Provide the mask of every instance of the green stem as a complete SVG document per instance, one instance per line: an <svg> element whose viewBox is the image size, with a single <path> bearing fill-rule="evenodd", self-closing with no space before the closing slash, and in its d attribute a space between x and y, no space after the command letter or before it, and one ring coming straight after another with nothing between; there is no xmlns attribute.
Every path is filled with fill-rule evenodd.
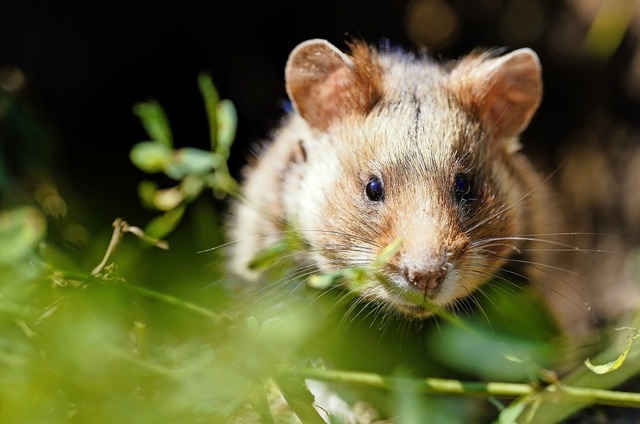
<svg viewBox="0 0 640 424"><path fill-rule="evenodd" d="M640 408L640 393L634 393L575 387L563 385L551 385L544 389L540 389L531 384L521 383L486 382L466 382L458 380L433 378L421 379L411 379L383 376L371 373L305 368L298 368L287 370L283 370L283 374L302 379L310 378L328 382L356 385L391 391L398 387L405 387L414 392L427 394L506 397L511 398L534 395L538 392L550 394L567 402L579 402L594 403L604 405Z"/></svg>
<svg viewBox="0 0 640 424"><path fill-rule="evenodd" d="M124 288L150 298L191 311L211 319L214 321L220 321L221 319L219 315L203 307L176 297L158 292L150 289L122 282L116 282L114 283Z"/></svg>
<svg viewBox="0 0 640 424"><path fill-rule="evenodd" d="M219 315L203 307L171 295L166 294L118 280L102 280L98 278L84 274L71 272L65 273L56 272L54 277L66 280L71 280L92 283L100 283L104 284L115 285L149 298L155 299L167 304L179 307L209 318L217 322L221 320Z"/></svg>
<svg viewBox="0 0 640 424"><path fill-rule="evenodd" d="M390 391L402 386L411 387L412 391L425 394L456 394L481 396L517 397L531 394L535 390L533 386L528 384L491 382L486 383L478 382L463 382L459 380L434 378L420 379L412 379L384 376L378 374L361 372L306 368L297 368L284 373L303 379L310 378L329 382L356 385Z"/></svg>

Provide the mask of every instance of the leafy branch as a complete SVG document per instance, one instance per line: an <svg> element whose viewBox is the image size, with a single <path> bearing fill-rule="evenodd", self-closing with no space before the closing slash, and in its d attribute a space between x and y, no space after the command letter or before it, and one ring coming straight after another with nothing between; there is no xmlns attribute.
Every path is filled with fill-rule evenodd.
<svg viewBox="0 0 640 424"><path fill-rule="evenodd" d="M228 100L221 100L210 76L202 73L197 80L205 105L209 127L210 151L189 147L175 148L172 134L166 114L159 103L152 101L137 104L134 109L151 140L138 143L131 150L130 159L141 170L148 173L163 173L171 179L178 181L177 185L166 188L159 188L153 181L143 181L139 186L138 191L144 206L163 212L145 227L145 232L157 238L162 238L172 231L182 219L187 204L193 201L207 188L212 190L217 200L236 193L239 186L229 172L227 161L237 128L237 114L233 103Z"/></svg>

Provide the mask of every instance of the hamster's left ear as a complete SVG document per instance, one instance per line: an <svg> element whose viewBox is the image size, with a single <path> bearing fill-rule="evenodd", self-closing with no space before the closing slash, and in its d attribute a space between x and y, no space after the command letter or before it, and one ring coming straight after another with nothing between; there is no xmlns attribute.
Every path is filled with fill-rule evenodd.
<svg viewBox="0 0 640 424"><path fill-rule="evenodd" d="M452 71L450 77L450 87L463 106L478 116L484 130L491 135L502 138L517 136L526 128L541 102L542 92L541 66L537 55L532 49L522 48L501 57L489 58L482 54L474 54L462 59Z"/></svg>

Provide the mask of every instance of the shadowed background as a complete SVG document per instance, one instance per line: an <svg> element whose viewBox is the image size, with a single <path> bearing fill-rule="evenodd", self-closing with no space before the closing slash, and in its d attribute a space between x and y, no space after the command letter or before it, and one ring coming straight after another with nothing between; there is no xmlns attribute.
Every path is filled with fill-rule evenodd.
<svg viewBox="0 0 640 424"><path fill-rule="evenodd" d="M300 41L316 37L325 38L342 48L347 37L362 38L374 44L384 41L410 49L423 47L440 57L456 58L476 47L532 47L542 58L545 93L542 107L524 138L526 148L543 159L542 166L554 168L558 163L562 145L575 142L571 137L588 123L618 121L626 124L640 122L638 105L640 65L635 53L638 28L638 10L621 2L490 0L469 2L436 0L331 2L259 1L229 2L183 2L160 6L154 1L97 3L60 6L45 2L8 0L1 5L0 46L0 82L11 91L40 136L27 139L19 129L4 128L0 144L14 182L21 182L25 172L41 163L51 169L65 199L78 201L70 210L84 226L102 226L121 214L133 221L148 219L138 202L135 183L142 177L127 158L131 146L147 137L131 109L136 102L157 98L166 110L178 146L207 147L206 121L196 81L199 72L209 71L223 98L232 99L238 110L239 129L230 164L235 176L254 142L265 137L280 117L284 100L283 69L289 51Z"/></svg>

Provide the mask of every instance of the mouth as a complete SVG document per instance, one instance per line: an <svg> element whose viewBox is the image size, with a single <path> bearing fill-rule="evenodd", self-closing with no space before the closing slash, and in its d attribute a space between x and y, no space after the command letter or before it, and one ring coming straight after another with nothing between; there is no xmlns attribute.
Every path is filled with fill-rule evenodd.
<svg viewBox="0 0 640 424"><path fill-rule="evenodd" d="M422 305L411 304L401 303L397 303L392 305L398 312L402 313L405 317L419 320L428 318L434 315L434 312L430 309Z"/></svg>
<svg viewBox="0 0 640 424"><path fill-rule="evenodd" d="M384 303L401 314L408 318L417 319L423 319L432 316L444 307L435 299L427 295L426 291L417 290L412 286L402 277L390 278L380 279L373 284L360 294L361 296L371 301Z"/></svg>

